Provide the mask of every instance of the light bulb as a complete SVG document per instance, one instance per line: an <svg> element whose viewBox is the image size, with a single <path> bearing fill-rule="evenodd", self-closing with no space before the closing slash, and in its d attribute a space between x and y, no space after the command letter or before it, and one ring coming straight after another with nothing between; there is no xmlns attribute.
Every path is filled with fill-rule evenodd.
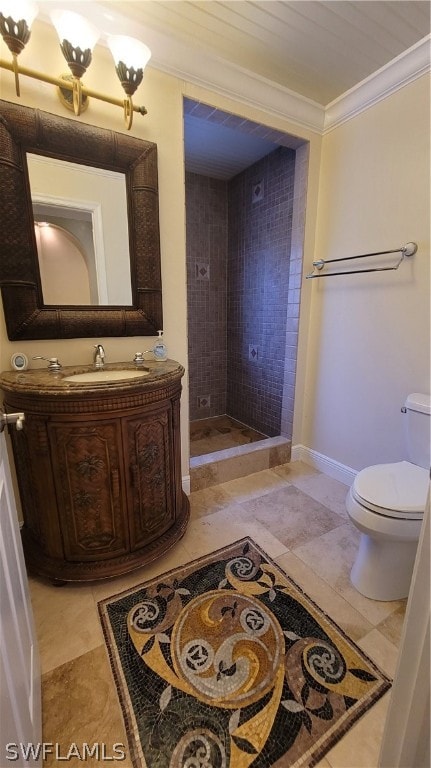
<svg viewBox="0 0 431 768"><path fill-rule="evenodd" d="M84 17L71 11L53 10L50 15L52 21L56 29L61 44L65 39L75 48L79 48L83 51L88 49L92 51L100 35L98 29Z"/></svg>
<svg viewBox="0 0 431 768"><path fill-rule="evenodd" d="M6 18L10 17L16 22L22 21L22 20L26 22L28 28L30 29L33 22L37 15L39 10L37 4L31 0L2 0L0 3L0 13Z"/></svg>
<svg viewBox="0 0 431 768"><path fill-rule="evenodd" d="M138 40L127 36L117 35L108 35L107 38L109 47L117 67L121 61L129 68L140 69L143 71L151 56L151 51L145 44Z"/></svg>

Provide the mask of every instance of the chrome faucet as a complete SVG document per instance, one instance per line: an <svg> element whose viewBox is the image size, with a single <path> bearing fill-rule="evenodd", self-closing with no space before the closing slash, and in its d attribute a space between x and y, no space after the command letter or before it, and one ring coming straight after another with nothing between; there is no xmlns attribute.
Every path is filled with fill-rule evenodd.
<svg viewBox="0 0 431 768"><path fill-rule="evenodd" d="M104 368L105 352L103 347L100 343L96 345L94 345L95 352L94 353L94 364L96 368Z"/></svg>

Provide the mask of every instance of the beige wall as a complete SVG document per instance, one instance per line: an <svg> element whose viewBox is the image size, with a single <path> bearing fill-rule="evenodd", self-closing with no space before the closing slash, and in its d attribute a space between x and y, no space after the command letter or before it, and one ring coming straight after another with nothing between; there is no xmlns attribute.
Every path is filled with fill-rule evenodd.
<svg viewBox="0 0 431 768"><path fill-rule="evenodd" d="M310 164L305 263L311 263L317 200L317 186L321 139L317 133L299 127L284 119L236 102L148 67L144 74L144 79L134 98L136 104L145 104L149 113L145 117L135 114L131 135L156 142L158 147L159 194L163 294L164 334L170 357L179 361L186 367L181 407L183 477L189 474L186 277L183 120L182 99L184 95L203 101L310 141ZM7 338L2 311L0 317L0 370L10 369L10 355L21 350L30 358L34 355L58 356L63 365L91 362L92 345L99 340L104 344L107 358L111 362L131 359L136 351L147 349L153 341L147 337L11 342ZM21 77L21 99L16 98L11 73L0 70L1 98L124 133L122 109L93 100L81 118L76 118L60 104L54 87L28 78ZM57 75L67 70L54 29L42 22L34 22L30 42L20 56L20 65ZM83 79L86 86L122 98L122 90L114 70L110 52L99 44L95 50L91 66ZM301 334L307 336L309 297L305 296ZM302 381L305 368L305 357L302 352L299 363ZM2 40L0 50L2 58L11 58ZM301 410L303 386L300 385L297 403Z"/></svg>
<svg viewBox="0 0 431 768"><path fill-rule="evenodd" d="M429 76L423 76L325 136L323 142L316 228L316 257L333 258L398 247L409 241L418 242L418 254L402 263L398 271L309 280L302 290L311 292L311 315L305 384L306 396L301 425L297 433L298 441L332 459L357 470L369 464L400 459L403 448L400 409L407 394L413 392L430 393L430 173Z"/></svg>

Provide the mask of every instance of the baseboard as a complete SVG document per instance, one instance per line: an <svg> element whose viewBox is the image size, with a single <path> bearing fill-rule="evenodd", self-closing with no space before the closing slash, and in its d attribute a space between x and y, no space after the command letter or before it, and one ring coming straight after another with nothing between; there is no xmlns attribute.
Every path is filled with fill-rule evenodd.
<svg viewBox="0 0 431 768"><path fill-rule="evenodd" d="M301 461L317 469L323 473L349 486L351 485L358 471L344 465L337 461L303 445L299 444L292 447L292 452L291 461Z"/></svg>

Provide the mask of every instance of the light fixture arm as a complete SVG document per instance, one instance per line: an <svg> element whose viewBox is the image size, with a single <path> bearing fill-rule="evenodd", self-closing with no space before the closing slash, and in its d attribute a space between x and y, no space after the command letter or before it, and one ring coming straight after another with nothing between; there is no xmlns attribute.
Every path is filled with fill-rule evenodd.
<svg viewBox="0 0 431 768"><path fill-rule="evenodd" d="M16 95L20 98L19 70L19 68L17 59L17 55L16 53L12 53L12 70L14 74L15 86Z"/></svg>
<svg viewBox="0 0 431 768"><path fill-rule="evenodd" d="M133 102L131 96L127 96L123 103L124 107L124 118L127 129L130 130L132 124L133 118Z"/></svg>
<svg viewBox="0 0 431 768"><path fill-rule="evenodd" d="M73 76L72 81L73 107L76 116L80 116L82 108L83 100L83 89L81 81L79 77Z"/></svg>
<svg viewBox="0 0 431 768"><path fill-rule="evenodd" d="M87 88L80 82L81 93L81 97L91 97L119 107L123 108L128 130L131 127L133 118L133 111L143 115L147 115L147 109L143 106L135 106L129 96L126 100L122 99L118 99ZM16 61L16 68L13 62L0 59L0 68L14 72L16 77L19 75L27 76L56 86L60 88L73 91L75 77L71 82L60 78L53 77L26 67L19 66ZM127 117L125 102L127 102Z"/></svg>

